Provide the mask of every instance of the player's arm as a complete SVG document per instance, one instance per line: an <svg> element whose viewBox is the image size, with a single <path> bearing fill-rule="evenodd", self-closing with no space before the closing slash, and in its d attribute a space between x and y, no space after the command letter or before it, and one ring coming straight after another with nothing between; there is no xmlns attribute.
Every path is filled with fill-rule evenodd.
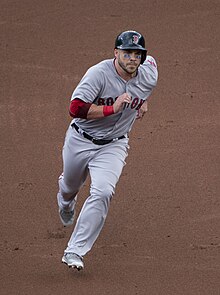
<svg viewBox="0 0 220 295"><path fill-rule="evenodd" d="M142 119L147 111L148 111L148 101L146 100L142 105L138 111L137 112L137 119Z"/></svg>
<svg viewBox="0 0 220 295"><path fill-rule="evenodd" d="M94 104L90 103L87 103L77 98L73 100L72 100L70 104L69 112L71 117L75 118L90 119L96 119L104 117L109 115L114 114L114 110L113 106L98 106Z"/></svg>
<svg viewBox="0 0 220 295"><path fill-rule="evenodd" d="M98 106L94 104L90 103L87 103L77 98L73 99L70 104L69 112L71 117L75 118L92 119L96 119L105 117L117 113L122 110L125 103L130 103L131 101L131 97L126 93L120 95L112 106Z"/></svg>
<svg viewBox="0 0 220 295"><path fill-rule="evenodd" d="M143 66L146 70L147 74L147 78L148 84L149 84L154 88L156 86L158 78L158 70L156 61L153 57L148 55L143 65Z"/></svg>

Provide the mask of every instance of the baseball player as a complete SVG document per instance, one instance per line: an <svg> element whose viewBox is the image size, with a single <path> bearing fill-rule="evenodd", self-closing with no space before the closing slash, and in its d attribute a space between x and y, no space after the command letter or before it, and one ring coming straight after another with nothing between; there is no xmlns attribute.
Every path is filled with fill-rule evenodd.
<svg viewBox="0 0 220 295"><path fill-rule="evenodd" d="M129 133L135 120L143 117L147 110L147 100L157 83L158 73L155 59L147 54L144 37L137 31L126 31L119 34L115 41L114 58L102 61L88 69L72 94L69 111L73 119L67 131L63 149L63 172L59 178L59 190L57 197L60 219L64 226L72 225L74 221L74 215L77 198L77 194L89 174L91 179L90 194L84 203L67 246L61 261L69 266L80 270L84 268L83 258L87 252L91 250L103 227L108 211L111 199L115 192L116 185L122 172L128 152Z"/></svg>

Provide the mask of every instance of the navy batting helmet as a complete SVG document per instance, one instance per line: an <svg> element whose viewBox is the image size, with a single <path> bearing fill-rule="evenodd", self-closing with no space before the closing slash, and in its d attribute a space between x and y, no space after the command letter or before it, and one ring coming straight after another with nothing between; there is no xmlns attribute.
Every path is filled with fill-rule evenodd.
<svg viewBox="0 0 220 295"><path fill-rule="evenodd" d="M147 49L145 47L145 41L143 35L136 31L128 30L130 31L125 31L119 34L116 39L115 42L115 49L128 50L130 49L135 50L141 50L142 52L141 64L143 63L146 58L147 53Z"/></svg>

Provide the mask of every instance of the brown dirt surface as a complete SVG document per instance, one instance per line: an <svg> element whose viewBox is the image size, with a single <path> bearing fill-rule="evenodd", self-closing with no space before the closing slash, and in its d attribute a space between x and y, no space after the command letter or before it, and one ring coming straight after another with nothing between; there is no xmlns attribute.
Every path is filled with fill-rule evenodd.
<svg viewBox="0 0 220 295"><path fill-rule="evenodd" d="M85 295L123 295L220 295L220 240L219 133L220 87L219 79L220 25L220 0L186 0L171 1L147 0L133 1L97 0L91 1L79 0L1 0L0 19L0 122L1 126L0 141L1 191L0 238L0 295L76 294ZM70 120L68 113L69 99L73 90L88 67L104 59L113 57L114 40L118 33L128 29L134 29L144 34L150 55L156 58L159 70L159 82L149 102L149 112L141 122L137 121L130 135L130 154L115 194L105 226L93 249L85 258L85 270L81 272L71 270L61 263L61 258L72 230L63 228L59 220L56 201L57 179L62 169L61 151L66 130ZM78 213L88 193L89 179L79 195Z"/></svg>

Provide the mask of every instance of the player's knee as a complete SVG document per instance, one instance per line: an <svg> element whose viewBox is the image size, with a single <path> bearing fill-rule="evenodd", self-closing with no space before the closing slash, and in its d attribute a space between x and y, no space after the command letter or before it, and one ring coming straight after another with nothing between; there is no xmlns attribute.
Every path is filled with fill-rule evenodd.
<svg viewBox="0 0 220 295"><path fill-rule="evenodd" d="M113 193L113 189L108 187L95 187L97 188L92 187L90 191L90 198L89 202L93 202L93 207L94 207L101 212L100 213L104 219L106 218L108 210Z"/></svg>
<svg viewBox="0 0 220 295"><path fill-rule="evenodd" d="M92 187L91 190L91 195L97 196L96 197L96 198L100 198L98 199L109 202L111 199L114 193L114 188L110 185L100 185L96 187Z"/></svg>

